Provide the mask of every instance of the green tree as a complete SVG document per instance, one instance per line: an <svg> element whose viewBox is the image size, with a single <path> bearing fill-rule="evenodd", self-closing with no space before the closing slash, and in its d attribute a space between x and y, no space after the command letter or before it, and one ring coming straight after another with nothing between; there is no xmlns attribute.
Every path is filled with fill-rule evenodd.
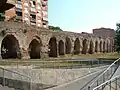
<svg viewBox="0 0 120 90"><path fill-rule="evenodd" d="M4 14L5 13L0 13L0 21L3 21L5 19Z"/></svg>
<svg viewBox="0 0 120 90"><path fill-rule="evenodd" d="M59 27L49 26L49 29L52 29L54 31L64 31Z"/></svg>
<svg viewBox="0 0 120 90"><path fill-rule="evenodd" d="M116 26L117 26L116 31L115 43L115 47L117 52L120 53L120 23L117 23Z"/></svg>

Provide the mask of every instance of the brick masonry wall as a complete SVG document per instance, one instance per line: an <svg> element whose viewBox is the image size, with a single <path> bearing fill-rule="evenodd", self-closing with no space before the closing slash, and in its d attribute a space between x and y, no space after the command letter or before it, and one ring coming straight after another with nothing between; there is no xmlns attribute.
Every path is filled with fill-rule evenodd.
<svg viewBox="0 0 120 90"><path fill-rule="evenodd" d="M58 54L58 44L61 39L64 43L64 49L65 47L66 37L70 38L71 44L71 54L73 54L74 50L74 43L77 38L79 39L80 43L80 51L82 51L83 45L83 43L82 45L84 39L87 39L87 43L86 48L88 50L85 50L87 54L89 51L90 47L92 47L92 49L91 49L94 54L95 52L95 43L97 40L98 44L98 52L100 52L100 42L102 42L102 46L105 41L105 46L103 46L102 47L102 51L107 52L107 51L111 52L112 51L111 48L112 47L113 43L112 42L113 38L111 37L102 37L101 35L101 39L99 36L92 34L87 33L85 34L71 32L57 31L53 31L48 29L42 28L38 28L30 26L28 26L24 24L16 22L0 22L0 42L2 43L3 38L6 38L4 37L10 34L14 35L18 41L22 56L22 58L26 58L24 59L30 58L28 51L29 50L29 46L30 42L34 39L39 40L39 41L41 44L41 48L40 55L41 53L41 58L49 57L49 42L51 37L55 37L56 38L57 48L57 56ZM92 41L92 46L90 46L90 41ZM3 32L4 30L5 34L3 36ZM107 46L107 45L111 45L111 46ZM105 48L103 51L103 47Z"/></svg>
<svg viewBox="0 0 120 90"><path fill-rule="evenodd" d="M115 30L114 29L106 28L101 28L97 29L93 29L93 34L98 35L96 36L107 37L115 37Z"/></svg>

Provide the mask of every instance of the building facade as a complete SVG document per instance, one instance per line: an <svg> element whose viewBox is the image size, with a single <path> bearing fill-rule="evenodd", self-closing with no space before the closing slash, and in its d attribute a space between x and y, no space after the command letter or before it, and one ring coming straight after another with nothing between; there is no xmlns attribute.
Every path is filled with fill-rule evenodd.
<svg viewBox="0 0 120 90"><path fill-rule="evenodd" d="M97 29L93 29L93 34L98 36L101 37L113 37L114 39L115 35L115 30L110 28L95 28Z"/></svg>
<svg viewBox="0 0 120 90"><path fill-rule="evenodd" d="M11 3L15 6L14 7L10 9L5 11L5 19L6 21L10 19L15 17L16 20L21 21L29 25L36 25L37 27L41 27L48 28L48 0L9 0L6 2Z"/></svg>

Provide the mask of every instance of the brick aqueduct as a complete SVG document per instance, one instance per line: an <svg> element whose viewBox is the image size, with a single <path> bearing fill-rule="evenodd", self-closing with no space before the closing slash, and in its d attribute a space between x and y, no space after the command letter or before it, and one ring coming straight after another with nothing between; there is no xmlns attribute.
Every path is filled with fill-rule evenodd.
<svg viewBox="0 0 120 90"><path fill-rule="evenodd" d="M16 58L25 59L30 59L28 58L35 59L53 57L57 57L61 55L70 54L84 54L88 53L91 54L96 53L111 52L115 51L113 49L114 41L112 37L107 37L107 38L95 36L94 34L82 33L78 33L59 31L54 31L42 28L38 28L30 26L25 25L17 22L0 22L0 33L1 51L1 58L4 59Z"/></svg>

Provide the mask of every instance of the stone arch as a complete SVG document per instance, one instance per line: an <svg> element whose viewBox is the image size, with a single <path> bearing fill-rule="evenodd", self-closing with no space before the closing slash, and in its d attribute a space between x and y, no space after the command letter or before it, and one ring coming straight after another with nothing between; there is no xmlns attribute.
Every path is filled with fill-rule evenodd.
<svg viewBox="0 0 120 90"><path fill-rule="evenodd" d="M1 49L1 55L3 59L12 59L21 58L21 54L18 40L16 38L14 35L8 35L2 40Z"/></svg>
<svg viewBox="0 0 120 90"><path fill-rule="evenodd" d="M94 45L92 40L91 39L89 46L89 54L93 54L94 53L93 48L94 50Z"/></svg>
<svg viewBox="0 0 120 90"><path fill-rule="evenodd" d="M80 52L80 42L79 38L76 38L76 39L74 43L74 54L79 54Z"/></svg>
<svg viewBox="0 0 120 90"><path fill-rule="evenodd" d="M115 42L113 38L112 43L112 52L115 52Z"/></svg>
<svg viewBox="0 0 120 90"><path fill-rule="evenodd" d="M114 40L113 39L110 41L111 45L111 52L114 52Z"/></svg>
<svg viewBox="0 0 120 90"><path fill-rule="evenodd" d="M96 41L95 44L95 51L97 54L98 50L98 44L99 46L98 41Z"/></svg>
<svg viewBox="0 0 120 90"><path fill-rule="evenodd" d="M41 48L41 44L42 45L40 41L37 39L33 39L29 45L29 54L31 59L40 59L41 55L40 57Z"/></svg>
<svg viewBox="0 0 120 90"><path fill-rule="evenodd" d="M106 51L106 42L104 40L103 45L103 53L107 52Z"/></svg>
<svg viewBox="0 0 120 90"><path fill-rule="evenodd" d="M82 43L83 48L82 49L82 54L86 54L87 52L87 39L84 39Z"/></svg>
<svg viewBox="0 0 120 90"><path fill-rule="evenodd" d="M59 51L59 55L64 55L65 54L65 50L63 49L65 49L64 46L64 42L61 40L60 39L58 46Z"/></svg>
<svg viewBox="0 0 120 90"><path fill-rule="evenodd" d="M109 42L108 40L106 44L107 52L109 52Z"/></svg>
<svg viewBox="0 0 120 90"><path fill-rule="evenodd" d="M70 38L67 37L66 40L65 45L66 49L65 50L66 54L70 54L71 52L72 45L71 42Z"/></svg>
<svg viewBox="0 0 120 90"><path fill-rule="evenodd" d="M102 46L102 41L100 41L100 52L102 52L103 51Z"/></svg>
<svg viewBox="0 0 120 90"><path fill-rule="evenodd" d="M51 37L49 41L49 51L50 49L49 53L49 57L57 57L57 42L55 37Z"/></svg>

